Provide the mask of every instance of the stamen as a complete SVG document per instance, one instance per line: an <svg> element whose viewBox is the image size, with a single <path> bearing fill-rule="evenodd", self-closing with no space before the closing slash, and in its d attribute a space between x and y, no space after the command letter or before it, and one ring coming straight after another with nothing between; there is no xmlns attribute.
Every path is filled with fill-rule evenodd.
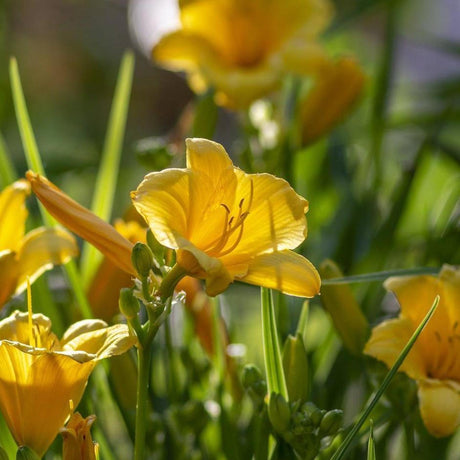
<svg viewBox="0 0 460 460"><path fill-rule="evenodd" d="M31 286L29 277L27 277L27 295L28 317L28 321L29 341L29 345L35 348L35 344L34 331L32 317L32 311L31 290Z"/></svg>

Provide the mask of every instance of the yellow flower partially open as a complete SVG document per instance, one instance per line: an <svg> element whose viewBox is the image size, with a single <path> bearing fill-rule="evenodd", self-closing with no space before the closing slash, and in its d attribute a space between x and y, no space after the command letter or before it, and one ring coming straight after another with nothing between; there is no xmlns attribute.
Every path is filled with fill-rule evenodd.
<svg viewBox="0 0 460 460"><path fill-rule="evenodd" d="M0 309L13 294L21 292L25 289L27 277L32 282L45 271L58 264L64 264L79 253L74 238L67 232L61 229L41 227L25 234L25 224L28 213L24 203L30 191L30 187L26 180L20 180L5 188L0 194L0 279L2 280L0 292Z"/></svg>
<svg viewBox="0 0 460 460"><path fill-rule="evenodd" d="M365 347L364 352L392 366L409 339L428 311L437 295L441 297L436 311L414 345L411 351L401 366L401 370L417 381L420 410L425 426L431 434L438 437L449 436L460 424L460 269L445 264L438 277L430 276L392 277L385 282L385 287L395 294L401 306L401 312L399 318L386 321L374 328L370 339Z"/></svg>
<svg viewBox="0 0 460 460"><path fill-rule="evenodd" d="M203 92L209 85L217 89L217 101L223 105L238 106L245 106L276 88L280 83L282 75L287 72L305 73L309 74L323 64L325 57L322 49L315 40L332 18L332 7L328 0L194 0L180 2L180 16L182 28L163 37L152 51L153 58L165 66L173 70L183 70L187 72L191 86L196 92Z"/></svg>
<svg viewBox="0 0 460 460"><path fill-rule="evenodd" d="M129 334L128 326L119 324L109 327L102 320L86 320L75 323L68 329L60 341L51 331L51 320L40 314L33 314L31 325L27 313L16 311L0 323L0 409L18 445L26 445L42 456L50 445L69 416L69 400L76 407L82 397L89 375L99 360L123 353L136 343L136 338Z"/></svg>
<svg viewBox="0 0 460 460"><path fill-rule="evenodd" d="M85 418L84 418L77 412L71 415L71 417L65 427L60 430L63 440L63 451L62 460L96 460L97 456L96 457L97 444L92 441L90 428L96 419L96 415L91 415Z"/></svg>
<svg viewBox="0 0 460 460"><path fill-rule="evenodd" d="M221 145L205 139L187 139L187 169L169 169L148 174L131 197L135 207L148 223L154 235L161 244L177 251L177 264L183 268L188 275L205 279L208 294L213 296L223 292L234 279L279 290L290 295L311 297L319 293L320 279L316 270L308 260L292 251L307 237L307 225L305 214L308 209L308 202L297 194L286 181L267 174L247 174L235 167Z"/></svg>

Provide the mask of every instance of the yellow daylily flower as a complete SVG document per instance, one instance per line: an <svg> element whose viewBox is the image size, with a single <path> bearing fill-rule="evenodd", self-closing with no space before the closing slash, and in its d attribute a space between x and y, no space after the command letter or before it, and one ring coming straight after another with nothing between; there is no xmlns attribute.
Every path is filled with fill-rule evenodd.
<svg viewBox="0 0 460 460"><path fill-rule="evenodd" d="M30 192L30 187L27 181L19 180L4 189L0 194L0 277L2 281L2 286L0 290L0 309L12 295L22 292L26 288L27 277L32 282L45 271L50 269L55 265L65 263L78 254L78 249L74 238L68 233L62 229L40 227L25 234L25 224L28 213L25 205L25 201Z"/></svg>
<svg viewBox="0 0 460 460"><path fill-rule="evenodd" d="M166 247L176 250L177 264L189 275L206 280L206 290L209 295L214 296L224 291L234 279L279 290L290 295L311 297L319 293L320 279L315 268L308 260L292 251L307 237L307 224L305 214L308 209L308 202L297 194L286 181L267 174L247 174L235 167L224 149L220 144L204 139L187 139L187 169L169 169L148 174L132 196L134 206L146 221L157 240Z"/></svg>
<svg viewBox="0 0 460 460"><path fill-rule="evenodd" d="M151 51L155 60L171 70L186 71L192 88L197 92L203 92L209 85L216 89L217 102L223 105L243 107L273 90L280 84L281 78L287 71L309 75L324 64L326 59L323 51L316 41L317 37L330 22L333 10L330 2L325 0L194 0L180 2L181 29L164 36Z"/></svg>
<svg viewBox="0 0 460 460"><path fill-rule="evenodd" d="M62 460L96 460L97 444L92 441L90 429L96 419L96 415L91 415L85 418L84 418L76 411L70 418L65 427L60 429L63 440L63 451Z"/></svg>
<svg viewBox="0 0 460 460"><path fill-rule="evenodd" d="M400 369L417 381L420 412L425 425L429 432L438 438L451 435L460 424L460 269L445 264L438 276L429 276L391 277L385 283L385 287L395 294L401 306L401 312L399 318L386 321L375 327L369 340L365 347L364 352L392 366L407 342L430 308L436 296L440 296L439 304L432 318L420 335Z"/></svg>
<svg viewBox="0 0 460 460"><path fill-rule="evenodd" d="M123 353L136 344L136 338L129 334L128 326L120 324L109 327L102 320L86 320L75 323L68 329L60 341L51 331L51 321L42 314L33 314L29 323L29 314L16 311L0 322L0 409L18 446L27 446L32 449L40 456L44 454L69 416L69 400L76 407L80 401L90 374L99 360Z"/></svg>
<svg viewBox="0 0 460 460"><path fill-rule="evenodd" d="M353 58L343 57L335 61L325 64L319 73L311 90L300 104L299 116L302 145L307 145L312 143L335 127L353 107L361 95L365 82L365 76L360 66Z"/></svg>

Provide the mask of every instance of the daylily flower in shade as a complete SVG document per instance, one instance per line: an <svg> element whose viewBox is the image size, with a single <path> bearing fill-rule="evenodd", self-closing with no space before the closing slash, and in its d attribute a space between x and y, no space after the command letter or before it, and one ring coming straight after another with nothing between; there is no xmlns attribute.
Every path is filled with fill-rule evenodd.
<svg viewBox="0 0 460 460"><path fill-rule="evenodd" d="M96 419L96 415L91 415L85 418L84 418L76 411L70 418L65 427L60 430L63 440L63 451L62 460L96 460L96 454L97 444L92 441L90 429Z"/></svg>
<svg viewBox="0 0 460 460"><path fill-rule="evenodd" d="M136 273L131 262L131 257L132 243L117 232L114 227L104 221L72 199L44 177L37 174L31 171L27 171L26 176L31 185L33 191L38 198L52 216L59 222L84 239L90 242L117 266L126 272L135 275Z"/></svg>
<svg viewBox="0 0 460 460"><path fill-rule="evenodd" d="M32 282L45 271L50 269L55 265L65 263L78 254L78 249L74 238L68 233L62 229L41 227L25 234L25 224L28 213L24 202L30 191L30 187L26 180L20 180L5 188L0 194L0 277L2 281L0 291L0 308L14 294L21 292L25 289L27 278Z"/></svg>
<svg viewBox="0 0 460 460"><path fill-rule="evenodd" d="M177 263L189 275L206 280L206 290L209 295L214 296L224 291L234 279L279 290L290 295L311 297L319 293L320 279L316 270L308 260L292 251L307 237L307 225L305 214L308 209L308 202L297 194L286 181L267 174L247 174L235 167L221 145L205 139L187 139L187 169L169 169L148 174L132 196L134 206L145 219L157 240L166 247L176 250Z"/></svg>
<svg viewBox="0 0 460 460"><path fill-rule="evenodd" d="M161 64L172 70L187 72L191 87L197 92L202 92L209 86L216 88L217 102L224 105L243 107L273 90L280 84L282 75L289 72L312 75L326 60L323 50L316 41L318 36L330 22L333 8L328 0L191 0L179 2L181 28L162 37L152 51L153 58Z"/></svg>
<svg viewBox="0 0 460 460"><path fill-rule="evenodd" d="M344 57L324 65L317 77L313 86L304 100L300 102L299 120L301 125L301 137L303 146L312 143L335 127L348 113L353 107L361 95L365 81L364 73L356 61L348 57Z"/></svg>
<svg viewBox="0 0 460 460"><path fill-rule="evenodd" d="M386 321L374 328L370 339L365 347L364 352L392 366L411 336L430 308L436 296L440 295L440 302L432 318L420 335L400 369L417 381L420 412L425 425L430 433L438 437L449 436L460 424L460 269L445 264L438 276L417 276L389 278L384 284L387 289L394 292L401 306L401 312L399 318Z"/></svg>
<svg viewBox="0 0 460 460"><path fill-rule="evenodd" d="M0 401L0 409L18 446L27 446L42 456L48 448L69 416L69 400L76 408L81 398L90 374L99 360L123 353L136 344L136 338L129 334L128 326L120 324L109 327L102 320L86 320L75 323L68 329L60 341L51 331L51 320L40 314L33 314L30 325L28 313L16 312L0 322Z"/></svg>

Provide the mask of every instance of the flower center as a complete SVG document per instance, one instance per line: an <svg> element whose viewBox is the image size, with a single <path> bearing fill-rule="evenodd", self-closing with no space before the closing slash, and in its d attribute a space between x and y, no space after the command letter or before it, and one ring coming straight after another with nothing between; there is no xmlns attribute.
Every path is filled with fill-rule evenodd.
<svg viewBox="0 0 460 460"><path fill-rule="evenodd" d="M253 200L253 183L251 179L249 197L244 197L239 201L237 213L236 212L233 216L230 209L226 204L222 203L220 205L225 212L223 229L221 235L209 245L205 252L212 257L221 257L230 253L236 248L241 240L243 233L245 221L250 212Z"/></svg>

